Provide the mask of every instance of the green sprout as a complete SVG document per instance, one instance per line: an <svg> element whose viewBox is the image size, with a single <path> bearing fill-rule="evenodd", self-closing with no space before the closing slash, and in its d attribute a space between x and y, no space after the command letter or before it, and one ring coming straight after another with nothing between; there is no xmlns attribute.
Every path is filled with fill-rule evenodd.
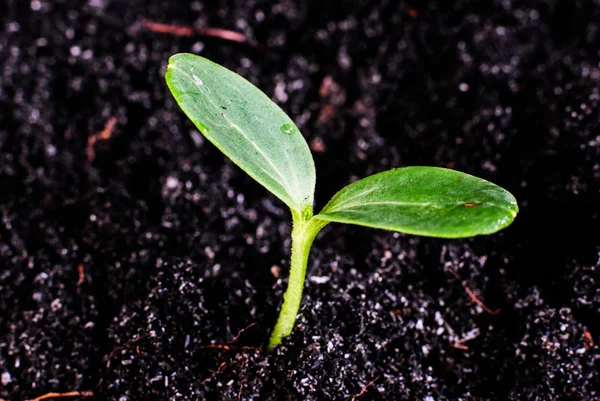
<svg viewBox="0 0 600 401"><path fill-rule="evenodd" d="M276 347L283 339L291 334L299 310L310 248L317 234L330 222L346 223L425 236L448 238L460 238L493 233L509 225L514 219L518 211L516 200L509 192L487 181L461 172L435 167L406 167L385 171L354 182L339 191L318 214L312 215L316 176L314 162L307 143L290 117L260 90L239 75L202 57L190 54L177 54L170 58L166 74L167 84L180 107L206 138L242 169L291 208L293 222L292 235L292 251L288 286L278 320L270 338L269 349Z"/></svg>

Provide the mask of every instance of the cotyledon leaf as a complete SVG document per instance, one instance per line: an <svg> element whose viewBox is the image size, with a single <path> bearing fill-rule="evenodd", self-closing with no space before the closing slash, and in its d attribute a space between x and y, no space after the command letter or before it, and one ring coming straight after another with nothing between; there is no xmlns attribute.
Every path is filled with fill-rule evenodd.
<svg viewBox="0 0 600 401"><path fill-rule="evenodd" d="M170 57L165 80L180 107L207 139L211 142L236 164L294 210L301 212L308 206L312 207L315 187L315 168L311 153L305 140L294 123L281 108L272 101L259 89L237 74L207 59L191 54L178 54Z"/></svg>
<svg viewBox="0 0 600 401"><path fill-rule="evenodd" d="M432 167L407 167L387 171L370 176L352 183L338 192L315 218L326 221L355 224L419 235L447 238L459 238L482 234L491 234L509 225L518 213L518 206L515 199L509 192L490 182L467 174L447 169Z"/></svg>

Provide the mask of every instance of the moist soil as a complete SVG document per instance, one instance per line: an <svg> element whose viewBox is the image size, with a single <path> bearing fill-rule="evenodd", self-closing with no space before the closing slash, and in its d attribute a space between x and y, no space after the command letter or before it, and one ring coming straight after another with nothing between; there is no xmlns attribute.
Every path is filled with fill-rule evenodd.
<svg viewBox="0 0 600 401"><path fill-rule="evenodd" d="M0 399L26 401L55 391L79 400L600 400L600 369L600 224L600 2L591 0L389 1L226 1L1 0L0 13ZM167 90L163 76L169 55L190 51L225 65L259 86L294 118L313 151L317 170L316 209L352 180L394 167L416 165L448 167L482 177L509 189L519 201L520 213L513 225L496 235L460 240L429 239L354 226L329 225L316 240L311 253L304 296L293 335L271 354L265 349L286 285L292 220L284 205L229 161L189 123ZM219 28L242 33L241 43L220 32L203 28Z"/></svg>

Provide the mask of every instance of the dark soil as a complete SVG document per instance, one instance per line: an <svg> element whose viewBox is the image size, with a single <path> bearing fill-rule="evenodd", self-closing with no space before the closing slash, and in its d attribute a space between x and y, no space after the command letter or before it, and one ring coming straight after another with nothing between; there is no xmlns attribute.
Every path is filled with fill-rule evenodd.
<svg viewBox="0 0 600 401"><path fill-rule="evenodd" d="M0 399L26 401L50 392L92 391L95 396L68 398L91 400L600 400L600 52L600 2L596 0L382 1L274 1L0 0ZM304 299L295 331L273 354L264 350L285 289L289 253L290 215L283 205L203 140L169 95L163 76L169 55L193 51L235 70L258 85L294 117L313 150L317 169L317 211L340 187L358 178L396 166L429 165L448 167L486 178L512 191L522 210L512 227L492 236L450 241L409 236L351 226L331 225L317 238L311 254ZM163 23L241 31L249 40L242 44L198 34L186 37L149 31L142 18ZM118 120L110 138L87 143L113 116ZM471 291L482 304L472 303Z"/></svg>

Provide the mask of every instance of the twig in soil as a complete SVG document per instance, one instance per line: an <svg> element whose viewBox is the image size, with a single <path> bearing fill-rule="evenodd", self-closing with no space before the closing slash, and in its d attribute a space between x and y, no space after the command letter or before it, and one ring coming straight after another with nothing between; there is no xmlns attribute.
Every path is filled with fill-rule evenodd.
<svg viewBox="0 0 600 401"><path fill-rule="evenodd" d="M201 349L215 349L227 351L233 351L231 350L238 351L252 351L257 354L259 354L261 349L261 347L257 348L248 346L231 346L224 344L211 344L207 345L198 347Z"/></svg>
<svg viewBox="0 0 600 401"><path fill-rule="evenodd" d="M492 310L489 308L480 300L478 298L474 291L472 290L463 282L463 287L471 299L470 304L474 303L478 305L486 312L492 315L498 314L502 309L498 309ZM457 272L448 269L448 270L444 269L451 274L458 280L459 278ZM447 251L444 247L442 258L445 253Z"/></svg>
<svg viewBox="0 0 600 401"><path fill-rule="evenodd" d="M222 362L216 371L212 372L211 376L199 383L203 386L206 382L210 381L223 371L226 368L227 364L226 362Z"/></svg>
<svg viewBox="0 0 600 401"><path fill-rule="evenodd" d="M246 43L246 37L242 33L220 28L204 28L196 29L189 26L170 24L159 23L144 18L141 22L143 27L147 30L152 32L168 34L176 36L182 36L189 37L193 35L219 38L223 40L236 42L239 43Z"/></svg>
<svg viewBox="0 0 600 401"><path fill-rule="evenodd" d="M365 394L367 389L373 385L375 381L379 379L380 376L378 376L370 382L365 385L361 390L360 393L359 393L352 397L351 401L355 401L357 398L361 397Z"/></svg>
<svg viewBox="0 0 600 401"><path fill-rule="evenodd" d="M51 398L75 397L87 397L94 396L93 392L91 391L81 391L83 392L75 391L70 391L72 392L60 393L53 393L55 392L48 393L34 399L26 400L29 401L38 401L45 400Z"/></svg>
<svg viewBox="0 0 600 401"><path fill-rule="evenodd" d="M240 388L238 394L238 401L241 401L241 398L243 386L245 382L245 378L244 380L242 380L240 384Z"/></svg>
<svg viewBox="0 0 600 401"><path fill-rule="evenodd" d="M198 30L198 34L202 36L215 37L225 40L232 41L239 43L246 43L246 37L242 34L237 32L224 29L220 28L202 28Z"/></svg>
<svg viewBox="0 0 600 401"><path fill-rule="evenodd" d="M485 305L482 301L478 299L474 291L473 291L465 285L464 284L464 288L467 293L471 299L471 302L476 304L481 307L484 311L492 315L497 315L501 310L502 309L498 309L492 310Z"/></svg>
<svg viewBox="0 0 600 401"><path fill-rule="evenodd" d="M143 27L151 32L160 33L170 34L176 36L191 36L194 34L194 30L192 27L180 25L158 23L144 18L141 21Z"/></svg>
<svg viewBox="0 0 600 401"><path fill-rule="evenodd" d="M260 352L260 348L256 348L247 346L236 347L230 346L237 341L242 334L250 328L256 325L256 323L252 323L244 328L239 330L235 337L226 344L210 344L205 346L199 347L205 349L218 349L228 351L232 350L232 348L238 350L251 350L258 354Z"/></svg>
<svg viewBox="0 0 600 401"><path fill-rule="evenodd" d="M95 155L94 150L94 145L97 140L106 140L110 138L118 121L117 117L112 117L107 120L103 130L93 135L88 138L87 145L86 150L87 148L88 161L91 163L94 159Z"/></svg>
<svg viewBox="0 0 600 401"><path fill-rule="evenodd" d="M256 325L256 323L251 323L251 324L244 328L238 331L237 335L229 342L231 344L236 342L242 334L250 328Z"/></svg>

